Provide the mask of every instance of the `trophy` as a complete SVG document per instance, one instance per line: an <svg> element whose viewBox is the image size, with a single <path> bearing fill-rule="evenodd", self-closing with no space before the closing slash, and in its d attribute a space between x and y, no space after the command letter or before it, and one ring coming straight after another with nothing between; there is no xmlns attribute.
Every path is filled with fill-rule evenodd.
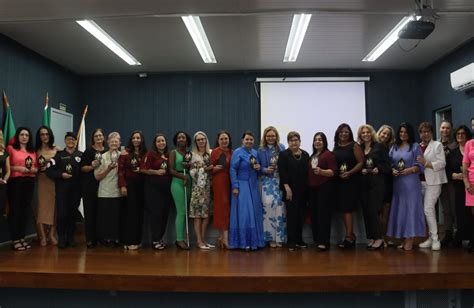
<svg viewBox="0 0 474 308"><path fill-rule="evenodd" d="M119 152L115 150L113 151L112 151L110 155L110 159L112 163L117 163L119 158Z"/></svg>
<svg viewBox="0 0 474 308"><path fill-rule="evenodd" d="M312 169L316 169L318 165L319 160L317 156L315 155L314 155L311 160L311 165Z"/></svg>
<svg viewBox="0 0 474 308"><path fill-rule="evenodd" d="M403 171L405 168L406 167L405 162L403 159L400 159L397 164L396 167L397 170L399 171Z"/></svg>
<svg viewBox="0 0 474 308"><path fill-rule="evenodd" d="M45 168L47 164L47 162L44 156L40 155L38 159L38 163L40 168L41 169Z"/></svg>
<svg viewBox="0 0 474 308"><path fill-rule="evenodd" d="M224 168L225 168L227 161L226 162L226 157L225 153L221 153L218 160L218 165L220 165Z"/></svg>
<svg viewBox="0 0 474 308"><path fill-rule="evenodd" d="M25 167L29 170L31 170L33 163L33 161L31 157L29 155L26 159L25 157Z"/></svg>
<svg viewBox="0 0 474 308"><path fill-rule="evenodd" d="M189 166L191 162L192 156L192 152L189 152L189 151L185 153L183 159L183 166L185 167L189 167Z"/></svg>
<svg viewBox="0 0 474 308"><path fill-rule="evenodd" d="M168 164L166 160L165 160L161 163L160 168L160 169L167 170L168 166Z"/></svg>
<svg viewBox="0 0 474 308"><path fill-rule="evenodd" d="M204 163L206 166L210 165L210 155L208 153L204 153L203 155L203 159Z"/></svg>
<svg viewBox="0 0 474 308"><path fill-rule="evenodd" d="M132 157L130 161L130 164L133 171L136 172L139 170L139 163L137 158L136 157Z"/></svg>
<svg viewBox="0 0 474 308"><path fill-rule="evenodd" d="M94 158L94 159L98 161L98 162L100 166L101 162L102 154L100 152L96 152Z"/></svg>
<svg viewBox="0 0 474 308"><path fill-rule="evenodd" d="M344 162L340 165L339 170L340 174L342 174L348 171L348 167L346 163Z"/></svg>
<svg viewBox="0 0 474 308"><path fill-rule="evenodd" d="M254 169L256 164L257 164L257 160L255 156L251 155L249 159L250 166Z"/></svg>
<svg viewBox="0 0 474 308"><path fill-rule="evenodd" d="M374 168L374 164L373 160L369 157L365 160L365 168L369 171L367 172L372 172L373 168Z"/></svg>
<svg viewBox="0 0 474 308"><path fill-rule="evenodd" d="M278 158L279 154L277 152L273 152L271 156L269 161L269 165L272 167L276 167L278 162Z"/></svg>
<svg viewBox="0 0 474 308"><path fill-rule="evenodd" d="M65 167L65 170L67 174L72 175L72 173L73 169L71 164L69 163L67 163Z"/></svg>

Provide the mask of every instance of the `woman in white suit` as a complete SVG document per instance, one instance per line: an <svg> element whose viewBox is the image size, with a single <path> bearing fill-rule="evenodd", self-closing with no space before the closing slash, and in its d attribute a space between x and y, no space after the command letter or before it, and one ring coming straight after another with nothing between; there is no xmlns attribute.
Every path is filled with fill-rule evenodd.
<svg viewBox="0 0 474 308"><path fill-rule="evenodd" d="M430 248L433 250L440 250L440 242L438 238L438 230L436 216L435 206L440 195L442 184L446 183L447 179L445 169L446 164L443 146L440 142L433 140L433 128L431 124L427 122L422 122L419 126L419 130L421 141L420 145L423 152L423 156L418 156L417 161L425 166L424 175L421 175L423 200L424 206L424 211L430 235L427 240L418 245L421 248Z"/></svg>

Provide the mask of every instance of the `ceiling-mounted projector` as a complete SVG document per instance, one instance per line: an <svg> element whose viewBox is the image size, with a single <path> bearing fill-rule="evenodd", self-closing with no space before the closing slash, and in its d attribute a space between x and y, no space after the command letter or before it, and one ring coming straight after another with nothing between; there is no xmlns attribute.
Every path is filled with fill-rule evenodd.
<svg viewBox="0 0 474 308"><path fill-rule="evenodd" d="M433 22L427 21L418 20L414 20L406 24L404 28L401 29L398 35L400 39L425 39L428 35L432 33L435 27L435 25Z"/></svg>

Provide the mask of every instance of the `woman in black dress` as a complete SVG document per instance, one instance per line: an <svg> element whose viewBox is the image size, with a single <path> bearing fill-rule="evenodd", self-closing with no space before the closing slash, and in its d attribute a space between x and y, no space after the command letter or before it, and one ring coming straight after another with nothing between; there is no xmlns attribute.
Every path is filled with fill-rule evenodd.
<svg viewBox="0 0 474 308"><path fill-rule="evenodd" d="M302 230L307 200L307 179L309 164L309 154L300 148L301 141L299 133L295 132L289 132L287 137L288 145L288 149L280 153L277 164L280 175L280 186L283 193L283 197L287 210L287 230L288 240L287 245L290 251L294 251L297 247L306 249L307 245L302 238Z"/></svg>
<svg viewBox="0 0 474 308"><path fill-rule="evenodd" d="M366 124L359 127L358 132L358 141L364 153L364 165L362 171L362 178L361 201L363 209L364 219L368 242L367 249L370 250L384 249L383 228L380 218L383 208L383 202L386 183L385 182L386 176L391 173L391 166L387 152L383 145L376 141L376 133L374 129L371 125Z"/></svg>
<svg viewBox="0 0 474 308"><path fill-rule="evenodd" d="M338 246L344 249L348 249L355 248L356 238L353 232L353 212L357 211L359 198L358 199L360 184L360 172L363 166L364 156L360 146L354 140L352 130L348 124L342 122L336 130L334 140L334 151L338 165L338 178L336 186L336 194L338 197L337 205L339 210L343 212L343 217L345 229L345 238Z"/></svg>
<svg viewBox="0 0 474 308"><path fill-rule="evenodd" d="M5 217L5 208L7 197L7 183L10 176L10 165L9 154L6 152L3 134L2 130L0 130L0 217Z"/></svg>
<svg viewBox="0 0 474 308"><path fill-rule="evenodd" d="M100 165L101 157L105 150L105 142L104 133L101 128L98 128L93 131L91 139L91 143L90 147L86 149L82 156L81 165L82 176L81 179L82 194L84 210L84 223L87 248L94 248L97 244L97 236L96 232L97 218L98 190L99 182L95 179L93 171Z"/></svg>
<svg viewBox="0 0 474 308"><path fill-rule="evenodd" d="M446 164L446 171L448 179L453 188L454 194L454 201L457 225L457 231L454 238L454 243L458 243L455 247L457 248L462 246L462 240L471 240L470 245L472 248L473 243L471 238L474 230L473 220L470 207L466 207L465 196L465 190L462 171L462 163L464 152L464 147L467 141L471 139L472 137L471 131L465 125L460 125L454 132L457 146L448 153Z"/></svg>

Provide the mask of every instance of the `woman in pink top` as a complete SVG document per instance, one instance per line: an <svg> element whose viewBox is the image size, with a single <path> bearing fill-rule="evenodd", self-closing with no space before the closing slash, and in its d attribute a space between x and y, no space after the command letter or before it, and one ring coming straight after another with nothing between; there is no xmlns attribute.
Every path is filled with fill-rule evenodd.
<svg viewBox="0 0 474 308"><path fill-rule="evenodd" d="M32 248L25 240L26 216L27 210L31 205L34 187L35 176L37 172L37 158L32 140L31 131L25 127L19 127L16 132L13 145L7 146L7 151L10 157L11 174L8 184L8 199L10 206L9 219L11 236L13 243L13 249L19 251Z"/></svg>
<svg viewBox="0 0 474 308"><path fill-rule="evenodd" d="M474 162L474 139L470 139L472 140L467 141L464 148L463 167L462 169L463 173L463 177L464 185L466 189L466 206L470 207L473 217L474 215L474 164L471 162ZM474 233L471 229L471 239L468 248L469 252L474 252Z"/></svg>

